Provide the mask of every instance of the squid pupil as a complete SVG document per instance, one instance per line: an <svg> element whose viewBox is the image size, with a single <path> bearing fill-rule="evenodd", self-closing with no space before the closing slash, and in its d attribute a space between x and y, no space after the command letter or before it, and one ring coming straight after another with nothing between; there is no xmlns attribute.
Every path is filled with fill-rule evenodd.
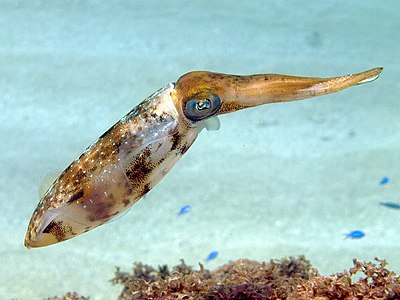
<svg viewBox="0 0 400 300"><path fill-rule="evenodd" d="M196 103L196 108L199 110L209 109L211 106L211 101L208 99L203 100L205 101L200 101Z"/></svg>

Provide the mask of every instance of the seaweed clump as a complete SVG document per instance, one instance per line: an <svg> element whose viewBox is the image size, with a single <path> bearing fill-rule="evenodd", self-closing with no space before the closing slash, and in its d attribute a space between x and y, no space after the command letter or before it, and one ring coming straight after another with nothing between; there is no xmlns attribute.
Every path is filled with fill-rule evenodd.
<svg viewBox="0 0 400 300"><path fill-rule="evenodd" d="M49 300L88 300L91 298L82 296L75 292L71 292L67 293L61 297L53 297L46 299Z"/></svg>
<svg viewBox="0 0 400 300"><path fill-rule="evenodd" d="M112 284L123 284L123 289L119 297L120 300L135 299L249 299L259 300L272 299L400 299L400 284L399 277L393 272L386 269L387 261L376 259L377 263L362 263L355 259L353 260L354 266L347 271L329 276L320 276L317 271L303 255L297 258L292 257L263 263L244 259L237 260L222 266L212 271L205 270L200 263L200 270L195 271L182 260L180 264L174 267L171 272L167 266L161 266L157 268L135 262L132 273L122 272L117 267ZM351 277L360 276L355 280Z"/></svg>

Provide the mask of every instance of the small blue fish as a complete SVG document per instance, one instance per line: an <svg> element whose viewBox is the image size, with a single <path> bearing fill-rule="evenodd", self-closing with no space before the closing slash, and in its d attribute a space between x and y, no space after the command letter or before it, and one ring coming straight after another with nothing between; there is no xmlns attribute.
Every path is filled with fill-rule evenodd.
<svg viewBox="0 0 400 300"><path fill-rule="evenodd" d="M206 259L206 261L209 261L215 259L218 255L218 251L213 251L209 253Z"/></svg>
<svg viewBox="0 0 400 300"><path fill-rule="evenodd" d="M178 215L182 215L187 213L191 210L191 206L190 205L186 205L184 206L179 210Z"/></svg>
<svg viewBox="0 0 400 300"><path fill-rule="evenodd" d="M379 185L384 185L388 183L390 179L388 177L384 177L380 180Z"/></svg>
<svg viewBox="0 0 400 300"><path fill-rule="evenodd" d="M359 239L365 236L365 233L363 231L359 230L355 230L345 234L347 238L355 239Z"/></svg>
<svg viewBox="0 0 400 300"><path fill-rule="evenodd" d="M380 205L391 208L396 209L400 209L400 203L390 202L380 202Z"/></svg>

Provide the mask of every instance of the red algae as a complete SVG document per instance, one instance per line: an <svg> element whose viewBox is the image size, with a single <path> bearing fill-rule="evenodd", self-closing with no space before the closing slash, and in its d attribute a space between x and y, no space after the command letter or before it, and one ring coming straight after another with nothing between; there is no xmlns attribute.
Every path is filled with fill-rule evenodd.
<svg viewBox="0 0 400 300"><path fill-rule="evenodd" d="M207 300L230 299L262 300L267 299L319 299L400 299L400 277L387 269L387 261L376 258L374 262L360 262L354 258L353 262L354 266L346 271L327 276L321 276L304 256L292 257L266 262L260 262L244 259L235 260L212 271L206 270L201 263L199 270L195 270L183 261L171 270L166 265L154 267L140 263L135 263L131 273L122 271L117 266L114 278L110 281L114 284L121 284L123 288L118 300L151 299L203 299ZM60 298L48 298L52 300L85 300L90 298L82 297L75 293L69 293Z"/></svg>

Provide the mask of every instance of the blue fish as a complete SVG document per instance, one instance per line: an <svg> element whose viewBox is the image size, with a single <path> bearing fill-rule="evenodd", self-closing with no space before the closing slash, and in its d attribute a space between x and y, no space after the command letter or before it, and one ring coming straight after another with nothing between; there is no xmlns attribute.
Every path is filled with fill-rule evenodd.
<svg viewBox="0 0 400 300"><path fill-rule="evenodd" d="M365 233L363 231L359 230L355 230L345 234L347 238L355 239L359 239L365 236Z"/></svg>
<svg viewBox="0 0 400 300"><path fill-rule="evenodd" d="M384 177L380 180L379 184L382 185L384 185L388 183L390 179L388 177Z"/></svg>
<svg viewBox="0 0 400 300"><path fill-rule="evenodd" d="M209 261L216 258L218 255L218 251L213 251L209 253L206 259L206 261Z"/></svg>
<svg viewBox="0 0 400 300"><path fill-rule="evenodd" d="M390 202L380 202L380 205L391 208L396 209L400 209L400 203Z"/></svg>
<svg viewBox="0 0 400 300"><path fill-rule="evenodd" d="M179 210L178 215L182 215L187 213L191 210L191 206L190 205L186 205L184 206Z"/></svg>

